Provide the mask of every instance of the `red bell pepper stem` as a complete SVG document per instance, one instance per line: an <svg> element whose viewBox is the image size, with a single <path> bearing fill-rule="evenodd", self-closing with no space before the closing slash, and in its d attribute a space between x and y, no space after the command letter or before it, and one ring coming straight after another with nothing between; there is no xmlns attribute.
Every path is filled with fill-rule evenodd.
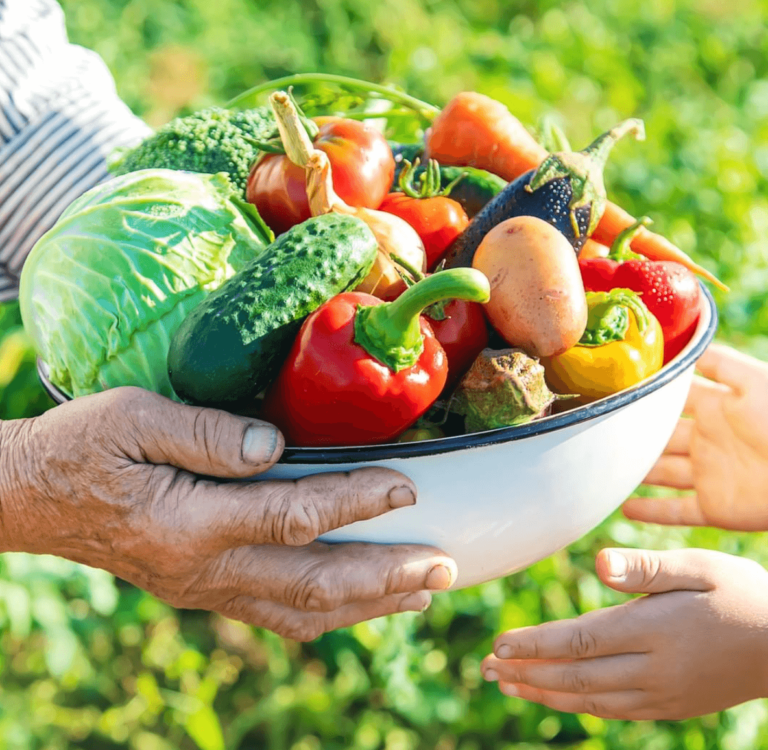
<svg viewBox="0 0 768 750"><path fill-rule="evenodd" d="M616 238L612 245L608 258L620 262L635 260L648 261L646 257L632 251L631 248L631 243L635 236L640 232L643 227L649 227L653 222L650 217L644 216L621 232Z"/></svg>
<svg viewBox="0 0 768 750"><path fill-rule="evenodd" d="M458 268L436 274L422 280L410 287L392 302L374 306L360 306L355 317L355 342L365 349L367 353L395 372L414 366L423 352L423 341L420 325L420 315L425 308L438 301L446 299L461 299L483 303L490 299L490 284L485 275L475 269Z"/></svg>

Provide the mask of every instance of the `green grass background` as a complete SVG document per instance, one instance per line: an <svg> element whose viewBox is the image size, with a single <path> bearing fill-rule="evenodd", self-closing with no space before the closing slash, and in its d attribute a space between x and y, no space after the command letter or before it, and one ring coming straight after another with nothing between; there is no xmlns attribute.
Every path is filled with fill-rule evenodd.
<svg viewBox="0 0 768 750"><path fill-rule="evenodd" d="M114 73L121 96L155 127L179 112L223 102L254 83L291 72L323 70L399 84L417 96L441 104L461 89L476 89L504 101L528 126L547 113L557 117L576 147L626 116L642 116L649 132L646 143L621 142L606 173L609 194L635 213L652 215L658 228L732 286L730 295L717 294L722 338L768 359L768 242L768 37L764 29L768 3L751 0L591 0L529 0L63 0L71 39L100 53ZM594 554L605 545L714 548L768 562L763 535L657 529L629 523L617 514L584 539L525 572L466 591L437 597L427 616L403 616L355 626L303 647L205 613L177 611L103 573L51 558L6 555L0 562L0 748L18 749L257 750L491 750L549 748L592 750L752 750L768 746L768 711L761 701L685 723L626 723L560 714L505 697L479 679L478 663L501 629L567 617L622 600L601 586L593 572ZM0 308L0 418L31 416L51 406L36 381L31 351L14 304Z"/></svg>

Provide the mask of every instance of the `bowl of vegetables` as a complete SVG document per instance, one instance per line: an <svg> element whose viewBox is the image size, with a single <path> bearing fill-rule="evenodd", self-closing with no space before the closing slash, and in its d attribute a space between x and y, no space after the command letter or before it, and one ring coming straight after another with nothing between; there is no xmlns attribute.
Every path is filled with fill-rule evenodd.
<svg viewBox="0 0 768 750"><path fill-rule="evenodd" d="M625 135L644 136L640 120L623 121L581 151L572 151L561 133L548 153L502 105L478 94L460 94L442 110L385 87L315 74L276 81L240 96L228 109L215 109L175 121L114 162L115 177L78 198L34 248L22 273L20 298L23 321L38 351L42 382L57 402L121 385L138 385L184 402L266 419L281 427L288 447L266 477L279 479L372 466L390 466L414 479L420 494L416 506L337 530L325 540L431 543L456 558L459 574L455 587L472 585L521 569L578 539L614 510L640 482L663 450L682 411L697 359L714 335L717 318L714 301L695 274L720 283L670 243L607 201L601 170L614 144ZM268 105L254 106L270 90Z"/></svg>
<svg viewBox="0 0 768 750"><path fill-rule="evenodd" d="M317 472L345 471L368 466L387 466L406 474L418 485L418 504L372 520L356 523L323 537L328 541L406 542L432 544L450 554L457 561L458 577L453 588L470 586L521 570L577 540L611 514L642 480L664 448L683 409L696 363L716 330L716 310L710 293L703 291L698 327L686 348L653 377L634 388L567 412L520 425L465 435L366 447L287 448L278 464L262 478L293 479ZM62 402L69 397L50 384L43 365L41 377L55 401Z"/></svg>

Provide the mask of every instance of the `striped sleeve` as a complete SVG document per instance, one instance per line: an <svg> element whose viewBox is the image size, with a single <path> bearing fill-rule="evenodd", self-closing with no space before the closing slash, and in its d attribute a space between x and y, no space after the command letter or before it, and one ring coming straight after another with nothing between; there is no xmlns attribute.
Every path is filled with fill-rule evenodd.
<svg viewBox="0 0 768 750"><path fill-rule="evenodd" d="M112 79L102 61L93 53L66 43L61 13L58 7L31 25L22 23L35 10L43 14L50 9L46 0L36 0L28 6L26 0L0 0L0 302L15 297L24 260L36 242L54 223L67 206L83 193L108 177L107 159L116 148L133 145L152 132L116 95ZM13 33L8 33L8 18L17 21Z"/></svg>

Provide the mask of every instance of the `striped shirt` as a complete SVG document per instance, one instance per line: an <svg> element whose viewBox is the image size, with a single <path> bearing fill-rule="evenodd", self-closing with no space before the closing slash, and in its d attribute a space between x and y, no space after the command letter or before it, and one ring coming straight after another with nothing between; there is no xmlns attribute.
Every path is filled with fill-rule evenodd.
<svg viewBox="0 0 768 750"><path fill-rule="evenodd" d="M0 302L17 296L19 275L25 258L35 243L74 199L107 177L106 159L116 147L134 145L151 131L117 96L112 76L97 54L68 42L62 10L55 0L0 0Z"/></svg>

